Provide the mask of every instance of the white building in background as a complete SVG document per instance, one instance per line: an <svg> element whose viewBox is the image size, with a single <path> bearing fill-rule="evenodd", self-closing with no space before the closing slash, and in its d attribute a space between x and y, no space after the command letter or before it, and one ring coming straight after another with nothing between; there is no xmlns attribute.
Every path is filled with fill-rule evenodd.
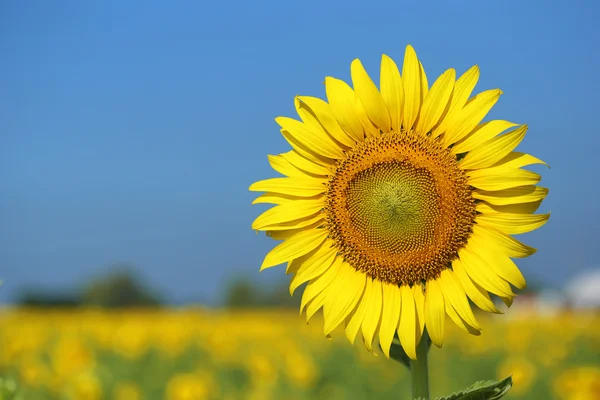
<svg viewBox="0 0 600 400"><path fill-rule="evenodd" d="M582 271L565 284L564 293L570 307L581 309L600 309L600 268L593 268Z"/></svg>
<svg viewBox="0 0 600 400"><path fill-rule="evenodd" d="M567 310L592 311L600 312L600 268L593 268L579 272L567 282L561 290L545 288L537 292L526 292L518 295L515 300L511 308L511 312L507 314L510 318L527 318L532 315L544 317L552 317ZM505 310L506 308L501 301L495 300L497 308Z"/></svg>

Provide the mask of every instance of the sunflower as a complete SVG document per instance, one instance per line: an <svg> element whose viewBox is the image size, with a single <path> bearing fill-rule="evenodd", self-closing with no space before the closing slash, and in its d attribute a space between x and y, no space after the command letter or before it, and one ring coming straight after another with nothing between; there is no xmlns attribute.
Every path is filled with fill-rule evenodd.
<svg viewBox="0 0 600 400"><path fill-rule="evenodd" d="M351 64L352 88L344 82L328 76L325 80L327 102L315 97L297 96L294 103L301 121L284 117L275 118L292 151L268 157L271 167L284 176L252 183L250 191L265 192L252 202L275 204L255 219L252 227L281 242L266 255L260 270L285 263L291 278L290 293L306 282L300 306L308 320L322 307L326 336L343 323L348 340L353 343L359 332L368 351L378 342L387 357L396 332L407 355L414 359L425 328L435 346L442 347L446 314L462 329L477 336L481 330L468 300L487 312L500 313L489 294L498 295L509 307L515 295L511 285L521 290L527 283L512 259L531 256L536 250L510 236L536 230L548 220L550 214L533 214L549 191L536 185L542 177L521 167L544 162L528 154L514 151L525 135L528 126L501 120L481 122L503 93L495 88L470 97L480 75L475 65L457 79L455 69L448 69L429 87L425 72L412 47L407 45L401 74L393 59L382 55L379 90L357 58Z"/></svg>

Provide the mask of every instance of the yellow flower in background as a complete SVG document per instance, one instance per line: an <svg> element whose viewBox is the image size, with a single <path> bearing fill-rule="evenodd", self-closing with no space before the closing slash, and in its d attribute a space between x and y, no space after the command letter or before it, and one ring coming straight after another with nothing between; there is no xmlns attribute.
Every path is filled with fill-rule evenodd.
<svg viewBox="0 0 600 400"><path fill-rule="evenodd" d="M284 353L285 367L286 374L289 380L297 386L304 389L311 388L315 383L318 377L319 372L316 364L312 357L304 352L303 352L298 349L292 348Z"/></svg>
<svg viewBox="0 0 600 400"><path fill-rule="evenodd" d="M70 383L68 392L69 394L69 399L78 400L100 400L103 396L102 385L98 377L91 373L84 373L78 374L73 377Z"/></svg>
<svg viewBox="0 0 600 400"><path fill-rule="evenodd" d="M548 368L560 368L563 360L569 356L569 349L572 347L565 343L562 343L558 340L554 340L552 346L544 346L537 349L534 354L539 362L541 364Z"/></svg>
<svg viewBox="0 0 600 400"><path fill-rule="evenodd" d="M525 352L532 344L535 340L536 334L539 330L536 326L532 326L531 321L513 321L511 325L507 326L505 330L505 339L503 342L504 346L507 351L520 352Z"/></svg>
<svg viewBox="0 0 600 400"><path fill-rule="evenodd" d="M534 214L549 190L536 185L542 177L521 167L544 162L530 155L514 151L528 128L503 120L481 122L501 95L500 89L488 90L470 97L480 73L476 65L457 79L454 68L446 71L429 87L427 78L412 46L407 47L401 73L392 59L382 56L379 90L357 59L351 63L352 88L340 80L327 76L325 85L328 102L312 97L296 96L295 105L301 121L284 117L275 119L293 150L269 158L272 168L284 176L251 184L250 191L265 192L252 203L267 203L276 205L259 216L251 226L282 242L266 255L260 270L285 263L292 276L290 292L308 281L300 306L309 319L322 307L326 335L342 324L351 343L359 333L369 351L377 339L387 357L396 331L407 354L414 359L425 325L434 344L442 347L446 314L464 330L477 335L481 331L468 300L487 312L499 313L488 293L497 295L510 305L515 295L510 285L525 288L525 279L511 258L528 257L536 251L510 236L531 231L545 224L550 214Z"/></svg>
<svg viewBox="0 0 600 400"><path fill-rule="evenodd" d="M149 339L147 329L143 324L138 321L133 321L124 324L116 329L112 338L111 348L123 356L133 360L146 353L149 346Z"/></svg>
<svg viewBox="0 0 600 400"><path fill-rule="evenodd" d="M219 362L225 362L232 361L237 359L237 355L240 347L239 339L233 335L223 335L221 330L216 330L205 338L202 339L200 344L201 348L205 348L213 350L217 354L219 354Z"/></svg>
<svg viewBox="0 0 600 400"><path fill-rule="evenodd" d="M254 385L263 386L274 386L278 379L278 370L275 365L273 360L261 352L257 352L249 355L245 360L246 367Z"/></svg>
<svg viewBox="0 0 600 400"><path fill-rule="evenodd" d="M21 361L19 367L19 374L22 382L30 386L37 387L48 383L49 377L51 376L51 372L46 363L42 362L38 356L30 354Z"/></svg>
<svg viewBox="0 0 600 400"><path fill-rule="evenodd" d="M497 375L498 379L502 379L508 376L512 375L513 385L511 391L512 394L518 395L526 393L529 391L536 377L537 372L535 365L530 362L526 359L521 357L509 357L498 366Z"/></svg>
<svg viewBox="0 0 600 400"><path fill-rule="evenodd" d="M26 357L47 344L48 338L47 332L38 322L23 326L23 318L17 318L14 322L16 329L2 334L0 337L2 344L2 351L0 351L0 366L7 366L18 362L21 357Z"/></svg>
<svg viewBox="0 0 600 400"><path fill-rule="evenodd" d="M156 339L156 344L162 353L170 357L175 357L182 353L191 340L191 334L190 330L172 323L168 324L165 324L159 328L160 334Z"/></svg>
<svg viewBox="0 0 600 400"><path fill-rule="evenodd" d="M114 400L141 400L142 396L141 392L138 386L135 382L120 382L115 386L114 391L114 397L113 395Z"/></svg>
<svg viewBox="0 0 600 400"><path fill-rule="evenodd" d="M191 373L177 375L171 378L167 386L167 400L195 400L218 399L219 397L215 383L211 375L203 372Z"/></svg>
<svg viewBox="0 0 600 400"><path fill-rule="evenodd" d="M53 369L59 381L69 379L73 374L78 373L84 370L91 369L95 366L96 362L93 350L84 342L83 338L67 336L60 339L56 345L52 350L51 360Z"/></svg>
<svg viewBox="0 0 600 400"><path fill-rule="evenodd" d="M600 368L592 366L584 366L569 369L561 374L556 380L554 384L555 392L560 400L596 400L600 398Z"/></svg>

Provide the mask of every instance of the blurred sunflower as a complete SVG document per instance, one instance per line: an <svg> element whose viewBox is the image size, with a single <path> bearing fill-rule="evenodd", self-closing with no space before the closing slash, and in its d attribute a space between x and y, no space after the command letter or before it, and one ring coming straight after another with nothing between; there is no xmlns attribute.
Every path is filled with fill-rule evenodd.
<svg viewBox="0 0 600 400"><path fill-rule="evenodd" d="M382 55L379 91L357 58L351 65L352 88L338 78L325 78L327 102L313 97L297 96L294 103L301 121L284 117L275 118L283 135L294 150L268 158L273 169L285 176L252 183L250 191L266 192L252 202L276 204L253 221L252 229L264 231L272 238L283 241L267 254L260 270L287 262L287 273L292 273L290 292L308 281L300 304L308 319L323 307L325 335L344 323L347 338L353 343L359 332L370 351L376 338L387 357L396 331L406 353L414 359L425 325L433 343L442 347L445 315L474 335L481 332L468 300L487 312L498 312L488 293L497 295L510 305L515 295L510 287L525 288L525 278L510 258L527 257L536 251L510 236L537 229L548 220L549 214L533 214L549 190L536 185L542 177L520 167L543 162L531 155L513 151L522 140L528 128L501 119L480 123L502 94L499 89L489 90L470 97L480 73L476 65L457 79L454 68L446 71L429 87L427 78L412 46L407 46L401 75L392 58Z"/></svg>

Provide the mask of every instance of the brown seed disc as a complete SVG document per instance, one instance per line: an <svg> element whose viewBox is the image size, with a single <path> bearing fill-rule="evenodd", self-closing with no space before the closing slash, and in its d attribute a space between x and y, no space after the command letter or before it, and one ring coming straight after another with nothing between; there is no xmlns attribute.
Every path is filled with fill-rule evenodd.
<svg viewBox="0 0 600 400"><path fill-rule="evenodd" d="M339 161L328 184L325 208L327 227L339 252L350 265L372 277L388 283L411 285L437 277L457 256L457 251L465 245L471 233L476 213L474 200L465 174L459 167L455 156L435 139L412 132L384 133L380 137L368 139L346 154L345 158Z"/></svg>

